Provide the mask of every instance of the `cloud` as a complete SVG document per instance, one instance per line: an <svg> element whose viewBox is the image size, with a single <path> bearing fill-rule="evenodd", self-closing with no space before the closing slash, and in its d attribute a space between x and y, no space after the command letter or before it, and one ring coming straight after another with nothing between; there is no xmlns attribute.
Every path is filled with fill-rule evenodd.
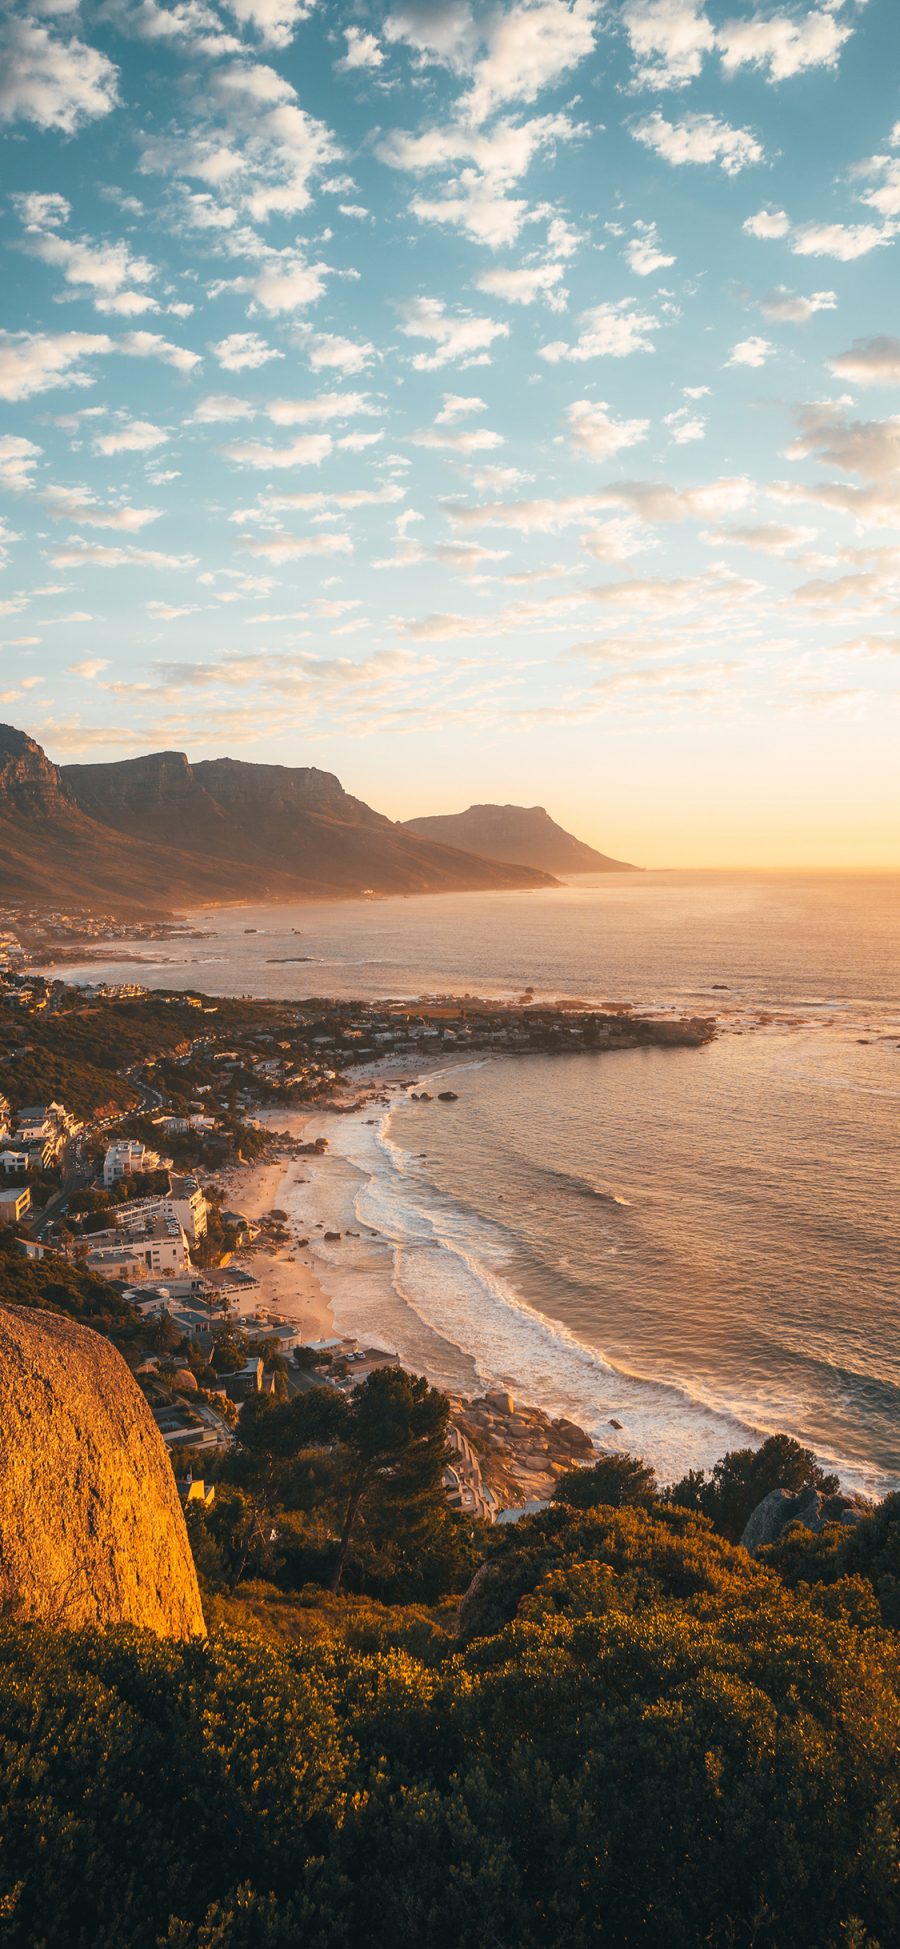
<svg viewBox="0 0 900 1949"><path fill-rule="evenodd" d="M704 439L706 430L706 420L700 415L691 412L689 408L681 407L664 416L664 423L669 430L670 437L676 445L688 444Z"/></svg>
<svg viewBox="0 0 900 1949"><path fill-rule="evenodd" d="M155 450L169 439L169 433L150 422L141 420L134 420L107 434L98 435L93 442L95 450L106 457L128 452L145 452Z"/></svg>
<svg viewBox="0 0 900 1949"><path fill-rule="evenodd" d="M504 323L467 312L448 313L441 299L419 298L400 305L401 331L405 337L423 338L435 346L433 353L419 352L411 359L414 369L422 371L435 370L459 359L466 364L482 364L490 361L489 348L496 339L509 336L509 327Z"/></svg>
<svg viewBox="0 0 900 1949"><path fill-rule="evenodd" d="M700 74L704 57L715 45L715 33L704 11L702 0L626 0L622 18L635 62L631 83L634 89L684 86Z"/></svg>
<svg viewBox="0 0 900 1949"><path fill-rule="evenodd" d="M325 289L325 278L328 267L321 263L309 264L297 253L288 251L275 260L267 263L252 282L252 291L258 303L271 315L281 315L301 309L317 301Z"/></svg>
<svg viewBox="0 0 900 1949"><path fill-rule="evenodd" d="M237 464L259 469L280 470L300 465L319 465L332 451L331 435L319 433L300 435L286 447L275 447L266 442L247 442L233 444L222 449L223 453Z"/></svg>
<svg viewBox="0 0 900 1949"><path fill-rule="evenodd" d="M444 505L454 526L471 527L500 526L525 534L552 533L590 520L600 511L624 507L646 521L680 521L687 518L715 519L745 509L752 501L756 491L754 482L745 476L722 477L694 488L677 489L664 482L616 481L594 493L469 504L451 502Z"/></svg>
<svg viewBox="0 0 900 1949"><path fill-rule="evenodd" d="M349 376L371 367L377 355L375 346L368 342L357 342L337 334L327 333L311 333L301 339L301 344L313 371L338 370Z"/></svg>
<svg viewBox="0 0 900 1949"><path fill-rule="evenodd" d="M93 681L104 671L110 667L107 659L99 658L91 658L67 667L68 673L81 678L86 681Z"/></svg>
<svg viewBox="0 0 900 1949"><path fill-rule="evenodd" d="M200 182L203 201L197 213L204 227L214 226L218 216L227 231L239 210L257 224L274 215L291 217L309 206L313 182L342 155L330 128L301 108L294 87L272 67L260 62L239 59L214 69L196 100L196 119L187 130L174 123L167 132L143 137L140 172L172 177L185 197L185 215L190 220L190 182Z"/></svg>
<svg viewBox="0 0 900 1949"><path fill-rule="evenodd" d="M446 0L431 6L414 1L394 9L383 25L386 40L411 46L421 65L439 63L466 80L468 87L458 102L460 119L476 126L488 118L499 106L511 101L532 102L543 89L559 83L593 49L600 0L521 0L504 8L501 4L475 13L465 0Z"/></svg>
<svg viewBox="0 0 900 1949"><path fill-rule="evenodd" d="M661 269L671 267L676 262L675 255L667 255L660 248L656 223L637 220L633 227L635 233L625 245L624 254L631 270L638 276L649 276Z"/></svg>
<svg viewBox="0 0 900 1949"><path fill-rule="evenodd" d="M870 157L858 166L857 175L872 178L875 186L861 195L860 200L866 205L876 210L884 218L900 217L900 157L881 154ZM900 146L900 124L896 124L891 137L892 147Z"/></svg>
<svg viewBox="0 0 900 1949"><path fill-rule="evenodd" d="M53 334L0 331L0 398L13 402L22 400L62 384L88 385L93 382L83 368L84 360L113 350L113 342L106 335L75 332Z"/></svg>
<svg viewBox="0 0 900 1949"><path fill-rule="evenodd" d="M753 368L760 368L773 353L774 348L770 341L757 334L735 344L732 348L727 364L731 366L745 366Z"/></svg>
<svg viewBox="0 0 900 1949"><path fill-rule="evenodd" d="M190 555L173 555L130 546L126 547L86 542L75 537L51 554L50 560L56 567L93 566L107 568L126 566L149 567L160 571L185 570L197 567L197 557Z"/></svg>
<svg viewBox="0 0 900 1949"><path fill-rule="evenodd" d="M852 262L874 250L891 244L895 233L893 224L885 224L882 228L872 224L808 223L797 228L792 234L791 249L795 256L830 256L841 262Z"/></svg>
<svg viewBox="0 0 900 1949"><path fill-rule="evenodd" d="M794 527L774 523L721 527L705 531L700 538L709 546L738 545L767 555L781 557L798 548L808 546L816 537L816 530L809 527Z"/></svg>
<svg viewBox="0 0 900 1949"><path fill-rule="evenodd" d="M631 299L601 304L584 313L580 319L580 334L574 344L555 341L540 348L540 356L553 365L561 361L582 362L598 357L623 358L637 352L651 352L655 349L650 334L659 328L659 321L654 315L638 310Z"/></svg>
<svg viewBox="0 0 900 1949"><path fill-rule="evenodd" d="M346 48L344 56L334 64L337 72L348 73L377 70L383 65L385 57L383 51L374 35L355 26L351 26L344 29Z"/></svg>
<svg viewBox="0 0 900 1949"><path fill-rule="evenodd" d="M638 554L656 546L656 539L651 530L633 516L612 518L589 529L581 537L582 546L594 559L604 562L616 563L628 560Z"/></svg>
<svg viewBox="0 0 900 1949"><path fill-rule="evenodd" d="M453 432L437 427L421 430L409 436L411 444L421 447L447 451L465 455L496 450L503 443L503 436L486 428L471 428Z"/></svg>
<svg viewBox="0 0 900 1949"><path fill-rule="evenodd" d="M794 293L784 286L779 286L759 300L759 308L765 318L772 322L805 323L819 311L836 309L838 296L832 291L819 291L806 296Z"/></svg>
<svg viewBox="0 0 900 1949"><path fill-rule="evenodd" d="M743 168L764 161L763 147L750 130L734 127L708 113L693 112L674 123L668 122L658 108L641 121L630 126L633 137L674 166L689 164L717 164L729 176L737 175Z"/></svg>
<svg viewBox="0 0 900 1949"><path fill-rule="evenodd" d="M532 102L543 89L560 81L593 50L599 9L598 0L534 0L522 5L521 1L505 10L497 8L484 17L485 52L472 70L470 91L462 103L462 113L475 124L484 120L501 104L513 100Z"/></svg>
<svg viewBox="0 0 900 1949"><path fill-rule="evenodd" d="M788 458L814 458L874 483L895 479L900 471L900 417L879 421L850 420L846 405L823 402L804 405L797 409L798 437L787 450Z"/></svg>
<svg viewBox="0 0 900 1949"><path fill-rule="evenodd" d="M383 409L365 393L350 393L328 392L305 399L279 399L270 401L265 410L269 419L279 426L328 422L334 420L345 420L356 416L377 414Z"/></svg>
<svg viewBox="0 0 900 1949"><path fill-rule="evenodd" d="M438 195L415 194L409 207L419 220L451 225L479 243L494 249L513 243L531 214L525 198L511 195L511 188L523 177L540 151L554 152L558 141L570 141L587 132L564 113L517 121L501 117L489 131L461 123L432 126L413 136L392 130L378 144L376 153L388 166L417 175L447 170ZM551 220L548 242L554 256L570 255L568 235L564 235L565 226Z"/></svg>
<svg viewBox="0 0 900 1949"><path fill-rule="evenodd" d="M190 373L202 363L200 355L184 347L176 345L158 334L147 331L132 331L113 344L112 349L126 355L141 358L155 358L184 374Z"/></svg>
<svg viewBox="0 0 900 1949"><path fill-rule="evenodd" d="M41 500L53 519L66 519L82 526L106 528L128 533L140 532L147 525L160 518L161 510L156 508L139 508L124 504L105 506L86 488L50 487L42 493Z"/></svg>
<svg viewBox="0 0 900 1949"><path fill-rule="evenodd" d="M486 404L480 397L462 395L451 393L443 393L444 404L436 417L436 424L454 424L457 420L486 411Z"/></svg>
<svg viewBox="0 0 900 1949"><path fill-rule="evenodd" d="M650 424L649 420L636 419L619 421L612 419L606 403L581 400L573 403L567 410L566 417L569 433L569 443L573 452L585 455L595 461L605 461L620 451L639 443L646 437Z"/></svg>
<svg viewBox="0 0 900 1949"><path fill-rule="evenodd" d="M410 205L412 211L420 220L446 224L458 229L478 243L496 249L512 244L517 238L528 213L528 204L524 198L512 198L504 191L472 171L465 171L450 189L437 199L416 194Z"/></svg>
<svg viewBox="0 0 900 1949"><path fill-rule="evenodd" d="M839 377L859 385L900 384L900 339L883 336L855 340L849 349L828 362L831 370Z"/></svg>
<svg viewBox="0 0 900 1949"><path fill-rule="evenodd" d="M505 302L529 306L539 299L544 299L554 311L565 307L566 293L560 288L565 268L560 262L545 262L540 264L506 268L495 268L479 274L475 280L476 288L485 294L499 298Z"/></svg>
<svg viewBox="0 0 900 1949"><path fill-rule="evenodd" d="M14 199L26 225L26 235L20 247L49 266L60 269L67 285L86 290L93 295L100 308L111 303L128 283L145 284L157 276L155 267L147 258L133 256L125 243L95 243L85 237L71 238L59 234L59 225L67 219L59 212L69 207L61 197L27 195ZM145 295L129 293L139 309L151 302ZM40 205L51 207L42 227L37 214Z"/></svg>
<svg viewBox="0 0 900 1949"><path fill-rule="evenodd" d="M762 17L757 14L747 20L728 20L718 30L717 45L726 74L733 74L744 65L764 69L769 82L780 82L813 67L835 68L842 48L853 32L853 28L836 18L837 6L832 2L801 15L783 13Z"/></svg>
<svg viewBox="0 0 900 1949"><path fill-rule="evenodd" d="M242 536L239 541L242 549L253 556L277 563L310 557L352 553L352 542L349 536L341 533L319 533L313 536L304 537L278 536L261 538Z"/></svg>
<svg viewBox="0 0 900 1949"><path fill-rule="evenodd" d="M118 103L118 71L106 55L73 36L62 39L32 18L9 14L0 27L0 123L31 121L43 129L55 129L70 135L86 121L106 116Z"/></svg>
<svg viewBox="0 0 900 1949"><path fill-rule="evenodd" d="M746 233L759 239L780 239L788 235L791 227L790 219L785 211L763 208L743 222L743 228Z"/></svg>
<svg viewBox="0 0 900 1949"><path fill-rule="evenodd" d="M195 405L192 418L196 424L212 424L250 418L254 416L256 408L249 400L227 394L208 394Z"/></svg>
<svg viewBox="0 0 900 1949"><path fill-rule="evenodd" d="M252 331L231 334L210 346L210 350L220 366L228 371L254 370L274 359L282 358L284 354Z"/></svg>
<svg viewBox="0 0 900 1949"><path fill-rule="evenodd" d="M0 485L12 491L19 491L33 487L33 473L44 450L23 436L5 435L0 437Z"/></svg>
<svg viewBox="0 0 900 1949"><path fill-rule="evenodd" d="M227 7L241 25L251 27L266 45L279 49L288 48L299 24L309 18L313 6L305 0L226 0Z"/></svg>

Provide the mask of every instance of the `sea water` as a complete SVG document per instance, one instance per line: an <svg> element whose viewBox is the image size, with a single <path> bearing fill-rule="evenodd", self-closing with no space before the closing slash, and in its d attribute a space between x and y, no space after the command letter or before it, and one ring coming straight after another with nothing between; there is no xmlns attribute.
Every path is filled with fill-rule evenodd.
<svg viewBox="0 0 900 1949"><path fill-rule="evenodd" d="M444 1384L467 1390L501 1380L527 1399L575 1417L602 1440L640 1451L667 1477L771 1431L794 1433L839 1469L844 1480L879 1490L900 1485L900 879L889 877L655 874L579 883L558 893L462 896L236 911L199 918L208 940L167 944L106 975L232 993L377 997L445 992L557 995L717 1014L721 1034L704 1049L492 1058L453 1073L457 1103L415 1103L403 1092L386 1107L328 1121L332 1155L321 1184L362 1242L318 1249L326 1279L332 1260L340 1324L389 1345ZM357 1275L347 1282L347 1252L358 1254Z"/></svg>

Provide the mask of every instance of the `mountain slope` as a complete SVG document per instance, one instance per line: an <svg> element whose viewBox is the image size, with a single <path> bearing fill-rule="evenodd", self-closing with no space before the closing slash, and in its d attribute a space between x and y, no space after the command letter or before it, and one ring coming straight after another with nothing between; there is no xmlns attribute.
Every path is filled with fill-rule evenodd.
<svg viewBox="0 0 900 1949"><path fill-rule="evenodd" d="M548 886L552 878L517 864L495 863L416 835L347 794L334 776L311 768L292 768L220 759L191 766L184 753L163 752L110 764L55 766L33 739L11 726L0 726L0 885L7 897L67 905L107 906L123 912L170 909L179 903L350 896L370 889L380 894Z"/></svg>
<svg viewBox="0 0 900 1949"><path fill-rule="evenodd" d="M502 860L556 874L638 870L625 862L606 856L568 833L553 820L543 807L483 804L472 806L460 814L427 816L407 821L407 829L425 838L454 845L493 860Z"/></svg>

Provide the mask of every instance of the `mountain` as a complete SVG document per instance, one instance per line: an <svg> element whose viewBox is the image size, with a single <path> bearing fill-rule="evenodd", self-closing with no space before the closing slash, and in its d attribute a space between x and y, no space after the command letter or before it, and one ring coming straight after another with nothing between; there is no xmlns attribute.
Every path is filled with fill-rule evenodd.
<svg viewBox="0 0 900 1949"><path fill-rule="evenodd" d="M316 769L253 764L224 758L191 765L183 752L161 752L119 762L56 767L32 738L12 726L0 726L0 885L7 897L131 912L170 910L175 905L302 897L348 897L369 890L382 894L537 887L554 884L552 876L516 863L498 863L414 834L346 793L336 777Z"/></svg>
<svg viewBox="0 0 900 1949"><path fill-rule="evenodd" d="M507 861L557 875L638 870L627 863L602 854L562 829L541 806L527 808L513 805L478 804L459 814L420 817L407 822L407 829L427 839L461 847L484 858Z"/></svg>

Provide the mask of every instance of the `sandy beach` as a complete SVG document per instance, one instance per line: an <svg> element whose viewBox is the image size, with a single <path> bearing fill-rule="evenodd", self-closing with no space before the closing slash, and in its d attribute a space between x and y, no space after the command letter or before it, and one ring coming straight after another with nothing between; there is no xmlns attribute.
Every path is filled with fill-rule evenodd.
<svg viewBox="0 0 900 1949"><path fill-rule="evenodd" d="M233 1265L252 1273L259 1283L261 1306L301 1326L304 1340L326 1339L334 1329L330 1303L317 1277L310 1249L297 1246L295 1226L289 1242L278 1246L266 1245L262 1239L234 1255ZM236 1166L222 1180L226 1193L226 1206L257 1222L274 1210L290 1211L293 1188L306 1161L286 1149L277 1157L263 1162ZM279 1128L289 1127L292 1135L302 1136L306 1113L279 1113Z"/></svg>
<svg viewBox="0 0 900 1949"><path fill-rule="evenodd" d="M386 1273L385 1244L380 1235L357 1227L348 1200L348 1173L331 1154L303 1155L285 1145L273 1159L234 1167L218 1179L226 1190L225 1205L257 1223L274 1209L287 1213L288 1241L276 1246L260 1240L234 1255L233 1264L252 1273L259 1283L259 1306L301 1326L304 1340L317 1341L349 1329L343 1316L352 1298L371 1292L374 1313L383 1311L375 1296L383 1294ZM460 1063L445 1054L439 1059L424 1054L414 1060L392 1056L349 1070L332 1096L318 1105L297 1109L279 1108L264 1112L260 1120L297 1143L327 1136L337 1120L367 1107L386 1104L390 1096ZM387 1351L396 1351L382 1328L372 1325L376 1340ZM327 1238L330 1232L341 1233L339 1249Z"/></svg>

